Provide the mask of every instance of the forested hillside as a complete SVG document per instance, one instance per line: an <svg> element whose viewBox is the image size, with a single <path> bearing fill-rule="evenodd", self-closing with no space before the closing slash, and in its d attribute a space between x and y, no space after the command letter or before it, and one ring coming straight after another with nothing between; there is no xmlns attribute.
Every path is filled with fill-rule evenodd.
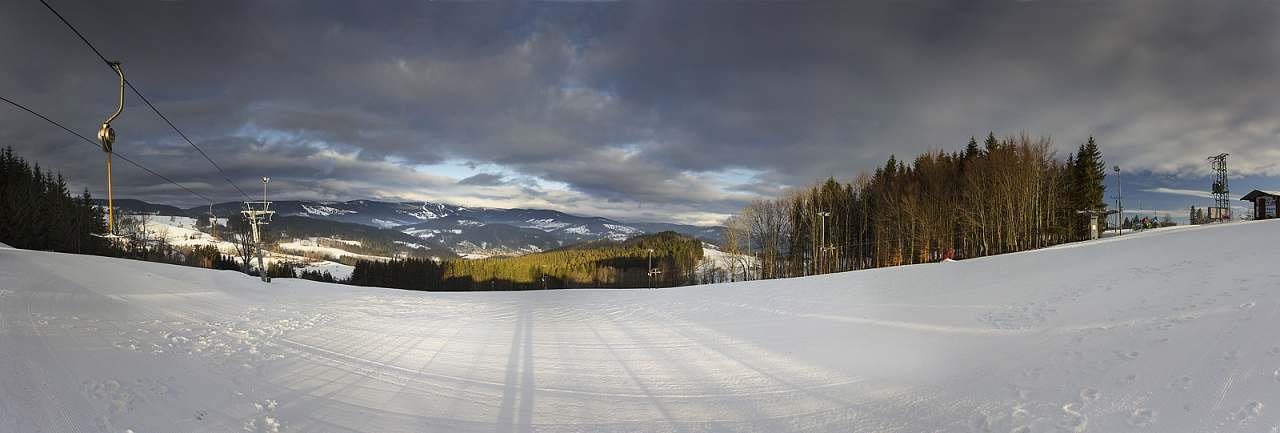
<svg viewBox="0 0 1280 433"><path fill-rule="evenodd" d="M597 241L553 251L513 257L472 260L449 260L439 263L429 260L414 259L386 261L357 261L350 284L422 290L472 291L479 290L518 290L585 287L610 288L663 287L691 284L696 280L695 268L702 255L702 241L672 232L639 236L623 242ZM651 280L648 270L651 257L654 272Z"/></svg>
<svg viewBox="0 0 1280 433"><path fill-rule="evenodd" d="M147 218L121 213L117 208L115 233L121 240L114 242L99 236L110 232L105 216L105 209L97 204L87 190L78 196L72 196L63 177L15 155L10 147L0 152L0 213L4 219L0 227L0 242L16 248L108 256L215 269L239 269L234 259L211 246L180 247L169 243L167 239L148 234L145 228ZM134 204L143 202L132 200Z"/></svg>
<svg viewBox="0 0 1280 433"><path fill-rule="evenodd" d="M1084 239L1088 234L1088 218L1079 211L1103 209L1105 164L1092 136L1064 161L1056 157L1048 138L1032 139L1027 134L999 139L990 133L982 145L972 138L962 152L927 152L908 162L892 157L871 175L862 175L847 184L831 179L775 200L757 200L727 222L726 251L753 254L761 263L755 274L764 279L982 256L1019 251Z"/></svg>
<svg viewBox="0 0 1280 433"><path fill-rule="evenodd" d="M62 175L43 169L37 164L32 164L13 153L11 148L5 148L0 154L0 215L4 220L0 225L0 242L17 248L88 254L105 254L109 252L107 244L90 233L107 233L102 210L94 206L92 199L87 191L76 197L72 196Z"/></svg>

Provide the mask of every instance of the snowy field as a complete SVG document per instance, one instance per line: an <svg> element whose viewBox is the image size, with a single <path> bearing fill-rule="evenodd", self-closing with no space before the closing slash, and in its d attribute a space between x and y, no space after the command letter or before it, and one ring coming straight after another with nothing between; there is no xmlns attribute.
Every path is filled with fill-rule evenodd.
<svg viewBox="0 0 1280 433"><path fill-rule="evenodd" d="M794 279L659 290L586 290L503 293L419 293L278 279L268 286L241 274L87 256L0 249L0 432L231 432L235 431L396 432L617 432L787 431L881 432L1276 432L1280 427L1280 254L1280 222L1259 222L1143 233L1060 248L981 259Z"/></svg>

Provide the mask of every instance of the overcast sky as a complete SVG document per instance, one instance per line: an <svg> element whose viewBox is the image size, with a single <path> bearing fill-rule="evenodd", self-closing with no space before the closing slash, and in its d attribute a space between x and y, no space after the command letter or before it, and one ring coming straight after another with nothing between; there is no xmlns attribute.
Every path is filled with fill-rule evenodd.
<svg viewBox="0 0 1280 433"><path fill-rule="evenodd" d="M268 1L49 1L108 56L122 61L127 77L248 191L258 190L260 175L271 176L273 198L429 200L474 206L535 207L640 221L714 222L747 201L830 176L847 180L880 164L891 154L909 156L931 149L958 150L970 136L1028 134L1050 136L1064 155L1093 134L1109 163L1126 167L1125 192L1155 211L1207 204L1208 154L1228 151L1236 189L1280 186L1280 1L959 1L488 3ZM98 124L115 108L116 76L37 0L11 0L0 6L0 92L93 138ZM116 124L117 150L217 200L237 200L238 194L202 159L131 93ZM73 184L103 196L103 154L24 113L0 105L0 143L71 178ZM193 207L201 201L129 166L116 170L118 195Z"/></svg>

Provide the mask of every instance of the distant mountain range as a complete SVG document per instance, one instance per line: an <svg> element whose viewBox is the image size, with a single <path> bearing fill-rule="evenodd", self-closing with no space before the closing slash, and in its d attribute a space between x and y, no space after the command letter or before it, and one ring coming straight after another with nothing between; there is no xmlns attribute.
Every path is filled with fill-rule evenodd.
<svg viewBox="0 0 1280 433"><path fill-rule="evenodd" d="M605 240L621 241L641 234L672 231L718 245L722 238L723 228L666 223L629 223L601 217L578 216L552 210L530 209L475 208L428 202L388 202L368 200L353 200L344 202L298 201L276 201L271 205L278 217L295 217L346 224L300 224L296 221L290 225L307 227L306 234L313 236L329 230L325 235L350 238L376 236L410 248L443 249L462 256L516 255L553 249L586 241ZM130 199L115 200L116 208L129 212L196 217L208 214L209 207L182 208ZM242 205L239 201L215 204L211 211L221 219L238 213ZM366 230L354 230L350 224L394 232L377 234ZM288 230L281 225L277 230Z"/></svg>

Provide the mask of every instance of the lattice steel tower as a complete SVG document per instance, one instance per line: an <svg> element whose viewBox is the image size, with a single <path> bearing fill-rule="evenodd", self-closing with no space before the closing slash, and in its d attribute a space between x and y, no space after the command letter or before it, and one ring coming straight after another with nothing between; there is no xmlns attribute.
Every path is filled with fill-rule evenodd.
<svg viewBox="0 0 1280 433"><path fill-rule="evenodd" d="M241 211L247 222L251 225L253 240L256 245L258 264L261 280L269 283L271 279L268 273L268 269L264 262L264 253L262 244L261 231L260 227L268 224L275 212L268 209L273 202L267 201L266 187L269 181L268 177L262 177L263 189L263 201L248 201L244 202L245 209Z"/></svg>
<svg viewBox="0 0 1280 433"><path fill-rule="evenodd" d="M1211 166L1214 173L1214 179L1212 188L1212 192L1215 202L1215 207L1219 208L1217 217L1223 220L1227 220L1231 218L1230 211L1230 202L1228 180L1226 161L1227 153L1222 153L1207 158L1211 161Z"/></svg>

